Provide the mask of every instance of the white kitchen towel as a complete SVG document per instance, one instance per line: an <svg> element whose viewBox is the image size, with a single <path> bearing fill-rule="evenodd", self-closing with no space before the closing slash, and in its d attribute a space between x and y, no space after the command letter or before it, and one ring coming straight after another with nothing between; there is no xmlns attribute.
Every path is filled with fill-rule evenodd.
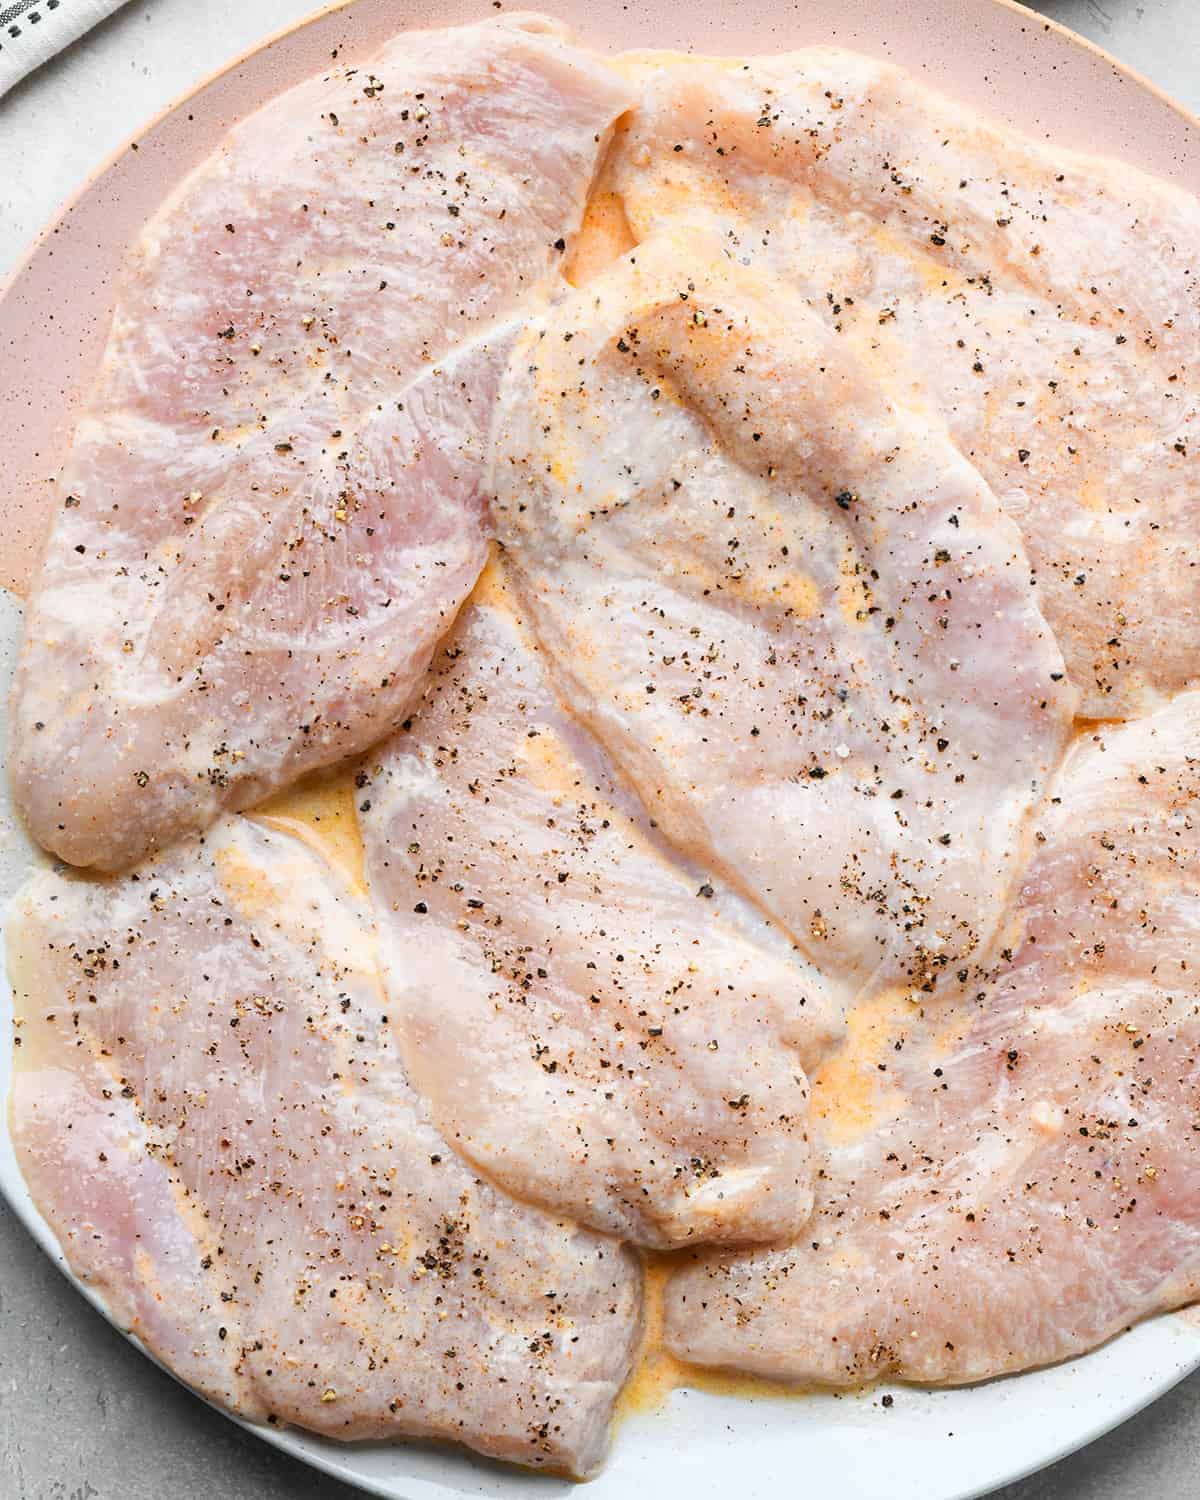
<svg viewBox="0 0 1200 1500"><path fill-rule="evenodd" d="M22 77L68 45L85 32L118 9L126 0L0 0L0 97Z"/></svg>

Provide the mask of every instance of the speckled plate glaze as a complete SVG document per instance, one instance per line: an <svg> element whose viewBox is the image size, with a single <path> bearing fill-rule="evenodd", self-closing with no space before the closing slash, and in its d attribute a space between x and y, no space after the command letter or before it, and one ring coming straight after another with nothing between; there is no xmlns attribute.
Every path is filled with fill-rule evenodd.
<svg viewBox="0 0 1200 1500"><path fill-rule="evenodd" d="M856 1394L753 1399L677 1389L660 1411L628 1416L619 1426L610 1463L588 1489L589 1500L614 1500L655 1492L667 1500L712 1500L732 1494L755 1500L791 1492L869 1500L969 1500L1060 1458L1135 1413L1200 1364L1200 1323L1187 1313L1159 1318L1068 1364L962 1390L922 1391L899 1387ZM325 66L335 48L341 60L356 61L404 25L451 24L491 13L486 0L355 0L315 16L234 63L149 124L91 179L41 235L0 295L0 348L12 377L0 386L0 491L6 503L0 545L0 685L6 687L20 630L20 602L56 500L54 479L107 330L112 283L128 241L174 183L209 152L228 127L276 93ZM1007 0L745 0L735 8L716 0L666 7L652 0L547 0L541 8L568 19L583 40L599 48L662 47L713 53L764 52L831 41L899 62L931 84L1029 133L1124 159L1193 189L1200 180L1200 124L1155 89L1076 36ZM251 1428L305 1462L389 1500L544 1500L576 1487L431 1445L338 1444L294 1431ZM0 1189L43 1248L68 1275L61 1252L25 1189L6 1130L0 1132ZM37 859L0 794L0 903ZM7 1099L11 1056L0 1046L0 1097ZM0 977L0 1024L7 1030L12 996Z"/></svg>

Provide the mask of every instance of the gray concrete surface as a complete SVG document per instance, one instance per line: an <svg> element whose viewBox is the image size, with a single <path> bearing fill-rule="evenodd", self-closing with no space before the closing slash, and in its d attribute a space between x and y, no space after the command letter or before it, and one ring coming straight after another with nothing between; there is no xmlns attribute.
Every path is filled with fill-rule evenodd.
<svg viewBox="0 0 1200 1500"><path fill-rule="evenodd" d="M0 1500L350 1500L358 1493L275 1452L205 1407L144 1359L72 1290L0 1203ZM194 80L264 34L313 8L313 0L152 0L126 9L0 102L0 277L61 197L139 123ZM991 1497L998 1500L1195 1500L1200 1496L1200 1372L1143 1413L1081 1453ZM1200 111L1200 0L1042 0L1036 8L1098 42Z"/></svg>

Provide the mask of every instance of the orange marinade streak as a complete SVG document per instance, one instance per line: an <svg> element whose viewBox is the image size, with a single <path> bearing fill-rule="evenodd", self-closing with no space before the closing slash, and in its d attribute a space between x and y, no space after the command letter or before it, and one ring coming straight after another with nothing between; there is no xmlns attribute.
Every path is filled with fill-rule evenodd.
<svg viewBox="0 0 1200 1500"><path fill-rule="evenodd" d="M666 1286L671 1274L689 1261L689 1251L671 1253L642 1252L644 1271L643 1333L638 1357L616 1405L617 1422L637 1415L653 1413L663 1408L673 1390L684 1388L744 1399L789 1399L808 1394L808 1388L699 1366L677 1358L664 1347L664 1302Z"/></svg>

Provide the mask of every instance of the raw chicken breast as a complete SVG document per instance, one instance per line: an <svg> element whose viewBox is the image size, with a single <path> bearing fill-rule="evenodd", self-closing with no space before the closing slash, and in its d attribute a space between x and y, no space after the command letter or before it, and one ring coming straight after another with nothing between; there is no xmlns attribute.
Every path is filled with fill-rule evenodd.
<svg viewBox="0 0 1200 1500"><path fill-rule="evenodd" d="M751 914L749 931L719 910L708 873L680 863L617 780L606 756L563 707L498 570L489 570L439 658L411 726L386 746L360 802L370 883L385 940L389 1013L401 1029L409 1071L446 1139L510 1191L642 1244L664 1247L707 1241L742 1243L792 1238L811 1212L806 1067L825 1053L836 1021L819 976Z"/></svg>
<svg viewBox="0 0 1200 1500"><path fill-rule="evenodd" d="M851 1044L816 1085L827 1106L818 1137L818 1208L798 1244L753 1258L704 1261L679 1275L668 1291L667 1328L670 1347L689 1360L844 1386L887 1373L928 1382L964 1382L1065 1358L1090 1348L1143 1316L1193 1300L1200 1290L1200 878L1200 694L1191 693L1138 723L1088 733L1073 752L1052 800L1039 815L1035 857L1027 872L1003 965L979 987L967 986L957 1004L914 1015L911 1006L887 1002L856 1018Z"/></svg>
<svg viewBox="0 0 1200 1500"><path fill-rule="evenodd" d="M632 69L643 85L642 100L610 171L637 236L681 217L716 223L733 254L784 275L849 346L878 372L890 394L935 427L945 426L1022 528L1043 604L1090 716L1118 717L1146 710L1194 678L1200 646L1200 591L1191 541L1200 502L1198 396L1200 333L1200 206L1195 198L1126 166L1031 142L933 93L894 67L838 50L822 48L750 62L645 59Z"/></svg>
<svg viewBox="0 0 1200 1500"><path fill-rule="evenodd" d="M487 555L481 468L495 384L511 337L500 325L555 284L566 240L577 229L595 159L629 92L605 64L565 44L556 25L529 17L398 37L365 68L338 71L295 88L240 125L149 224L133 249L102 370L63 475L64 500L33 598L15 693L12 772L18 799L38 841L72 863L117 870L174 837L366 745L394 727Z"/></svg>
<svg viewBox="0 0 1200 1500"><path fill-rule="evenodd" d="M602 1457L613 1400L629 1367L638 1325L640 1268L618 1245L506 1199L466 1170L431 1125L399 1057L378 972L373 927L360 899L301 842L241 819L223 819L202 842L189 841L129 876L98 883L50 872L35 878L18 899L8 932L22 1043L13 1099L14 1136L25 1177L76 1273L102 1293L113 1314L173 1370L220 1403L252 1419L295 1423L338 1438L428 1436L452 1439L501 1458L585 1475Z"/></svg>
<svg viewBox="0 0 1200 1500"><path fill-rule="evenodd" d="M847 1004L868 984L903 983L928 991L943 971L986 954L1010 881L1024 817L1061 753L1075 701L1037 602L1019 536L973 469L936 433L892 406L869 373L785 286L735 264L711 235L691 231L656 236L530 328L513 358L501 403L496 444L497 523L539 636L565 682L567 699L610 753L664 834L783 924Z"/></svg>

